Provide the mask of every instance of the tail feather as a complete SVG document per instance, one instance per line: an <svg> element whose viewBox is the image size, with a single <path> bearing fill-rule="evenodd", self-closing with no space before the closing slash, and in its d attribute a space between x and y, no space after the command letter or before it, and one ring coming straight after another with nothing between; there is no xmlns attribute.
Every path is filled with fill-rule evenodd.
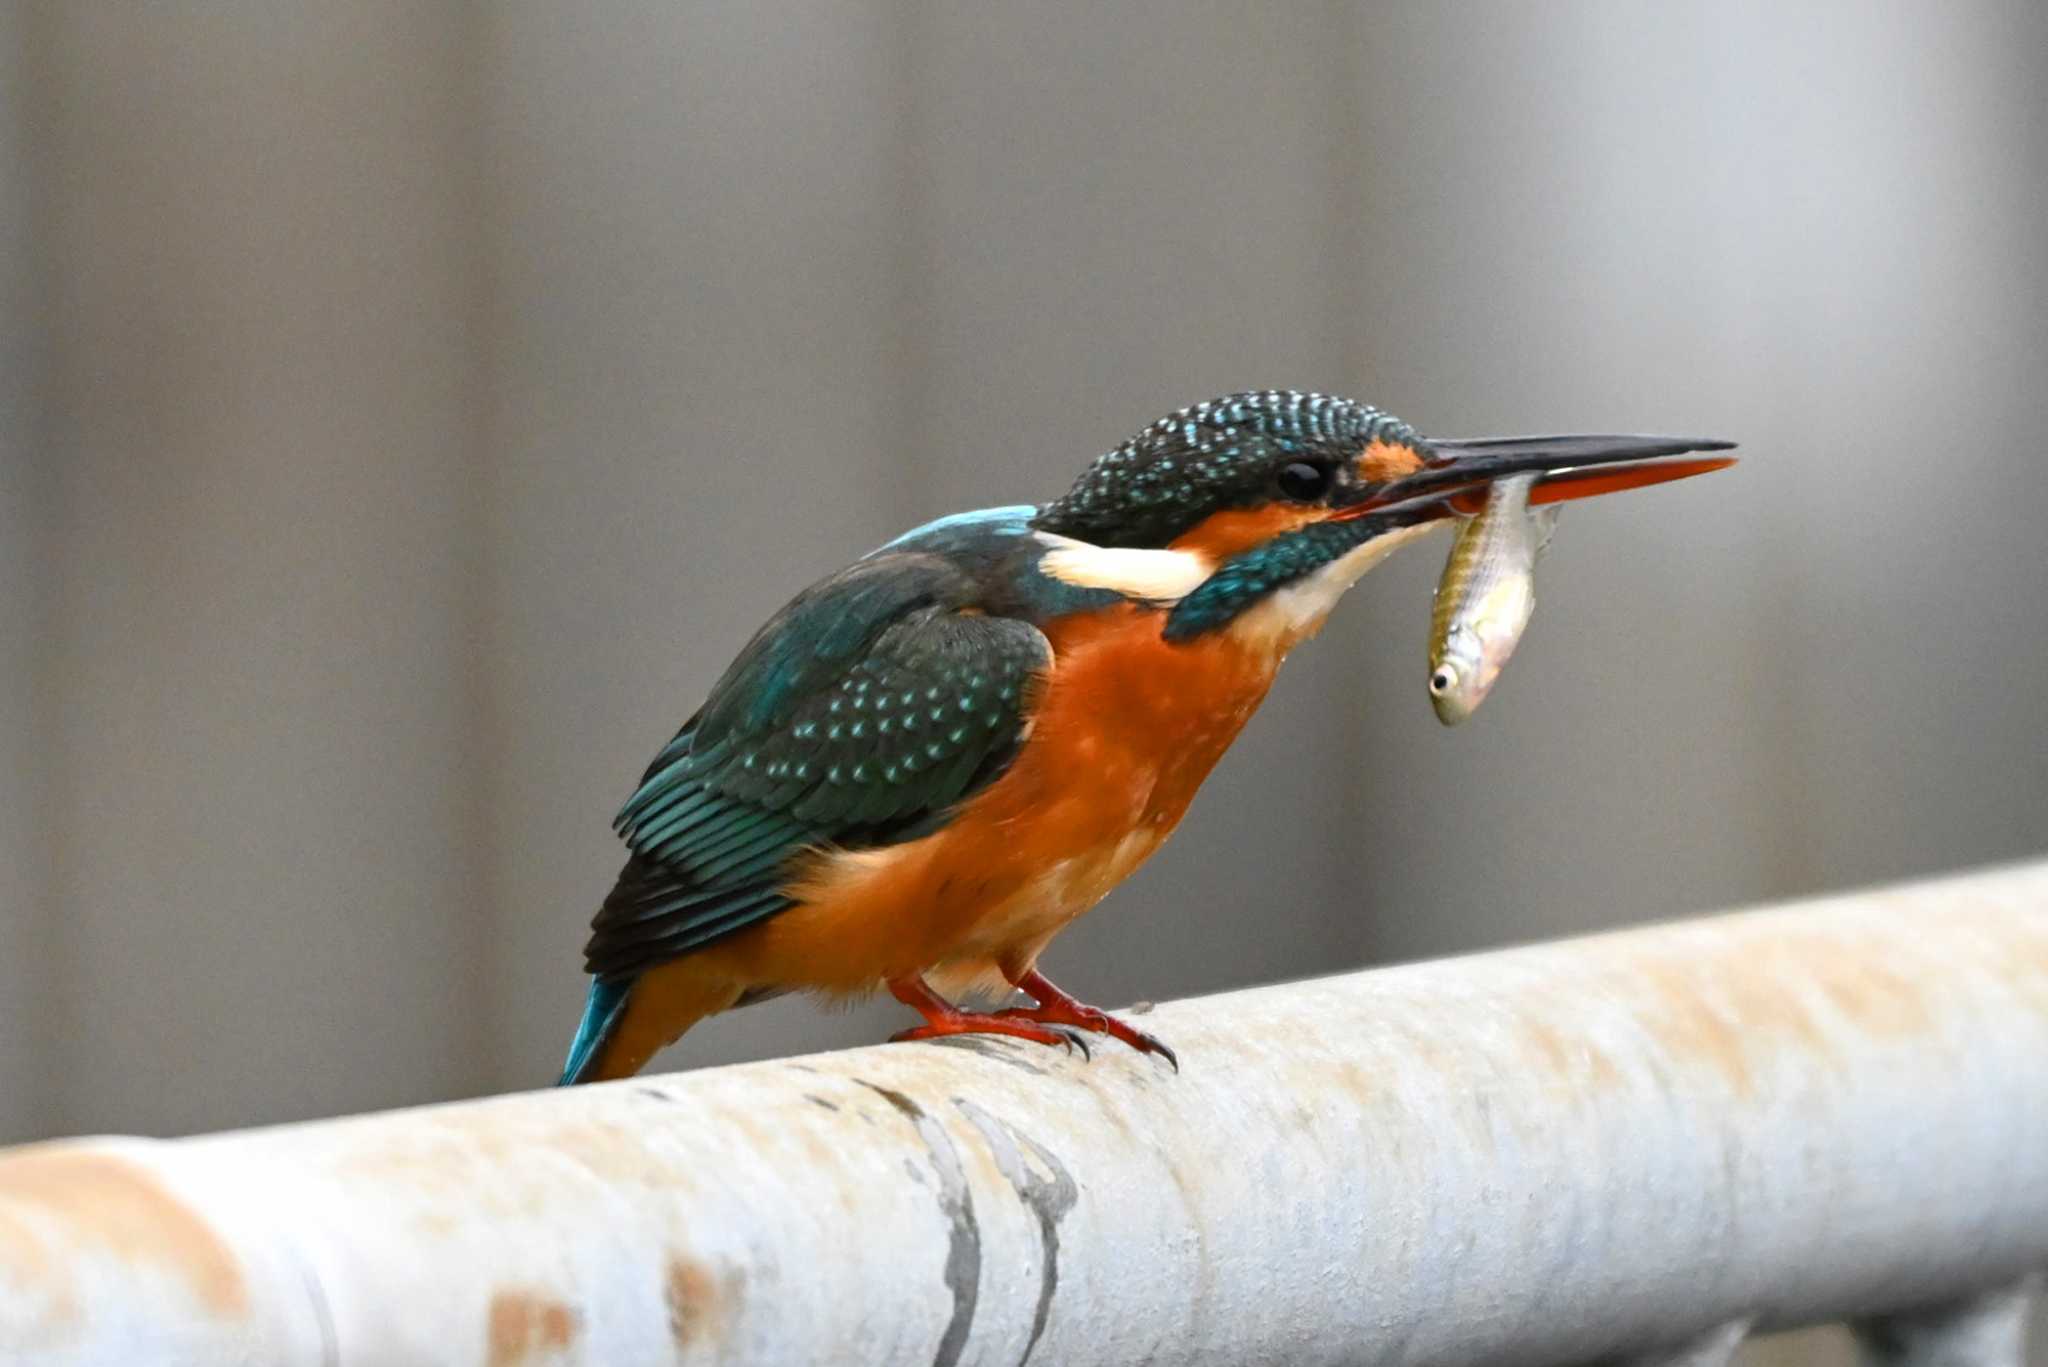
<svg viewBox="0 0 2048 1367"><path fill-rule="evenodd" d="M741 986L710 976L688 956L656 967L625 983L594 980L558 1086L626 1078L638 1072L651 1058L705 1016L729 1009L743 997Z"/></svg>
<svg viewBox="0 0 2048 1367"><path fill-rule="evenodd" d="M604 1043L615 1031L623 1015L631 983L622 982L608 983L594 978L590 984L582 1017L569 1049L563 1071L557 1085L566 1086L586 1081L594 1070Z"/></svg>

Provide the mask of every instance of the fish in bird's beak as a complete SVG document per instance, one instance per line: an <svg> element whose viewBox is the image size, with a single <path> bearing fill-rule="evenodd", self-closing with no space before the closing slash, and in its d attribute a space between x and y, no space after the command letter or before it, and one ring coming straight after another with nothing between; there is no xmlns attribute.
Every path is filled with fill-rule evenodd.
<svg viewBox="0 0 2048 1367"><path fill-rule="evenodd" d="M1190 639L1225 622L1279 588L1342 567L1339 594L1375 563L1373 543L1389 551L1428 523L1480 513L1493 482L1519 474L1533 477L1527 504L1540 506L1688 477L1732 465L1731 458L1658 459L1732 448L1732 442L1708 439L1631 436L1550 436L1462 441L1413 438L1397 444L1374 440L1355 456L1355 464L1319 504L1248 551L1240 551L1173 604L1161 633L1169 642Z"/></svg>
<svg viewBox="0 0 2048 1367"><path fill-rule="evenodd" d="M1534 609L1534 565L1549 539L1561 509L1557 503L1533 510L1528 499L1537 477L1526 473L1503 477L1490 484L1485 508L1460 525L1436 589L1431 622L1428 692L1438 719L1453 726L1469 717L1485 699L1518 644Z"/></svg>
<svg viewBox="0 0 2048 1367"><path fill-rule="evenodd" d="M1561 502L1681 479L1730 466L1732 457L1669 459L1697 452L1731 449L1732 443L1710 439L1587 435L1428 442L1423 467L1371 490L1356 509L1340 510L1339 518L1380 512L1407 524L1453 515L1464 517L1439 582L1432 615L1428 691L1437 716L1447 726L1466 720L1484 701L1520 640L1534 607L1533 565L1549 539Z"/></svg>

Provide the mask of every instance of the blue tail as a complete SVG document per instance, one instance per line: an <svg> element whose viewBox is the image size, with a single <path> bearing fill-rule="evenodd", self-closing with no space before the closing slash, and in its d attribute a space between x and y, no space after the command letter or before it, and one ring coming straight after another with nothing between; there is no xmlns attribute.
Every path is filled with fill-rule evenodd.
<svg viewBox="0 0 2048 1367"><path fill-rule="evenodd" d="M558 1086L569 1086L583 1081L597 1060L601 1047L612 1032L622 1015L630 984L625 982L608 983L593 979L590 985L583 1014L570 1048Z"/></svg>

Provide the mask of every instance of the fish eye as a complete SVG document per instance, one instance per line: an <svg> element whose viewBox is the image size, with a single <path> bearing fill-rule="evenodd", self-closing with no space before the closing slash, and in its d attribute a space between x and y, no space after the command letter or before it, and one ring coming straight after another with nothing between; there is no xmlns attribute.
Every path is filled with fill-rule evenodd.
<svg viewBox="0 0 2048 1367"><path fill-rule="evenodd" d="M1440 696L1450 690L1457 683L1457 676L1454 670L1447 665L1440 667L1432 673L1429 682L1429 689L1432 695Z"/></svg>
<svg viewBox="0 0 2048 1367"><path fill-rule="evenodd" d="M1276 482L1281 493L1287 498L1297 501L1312 501L1318 499L1329 489L1332 479L1332 468L1328 465L1305 461L1293 461L1279 471Z"/></svg>

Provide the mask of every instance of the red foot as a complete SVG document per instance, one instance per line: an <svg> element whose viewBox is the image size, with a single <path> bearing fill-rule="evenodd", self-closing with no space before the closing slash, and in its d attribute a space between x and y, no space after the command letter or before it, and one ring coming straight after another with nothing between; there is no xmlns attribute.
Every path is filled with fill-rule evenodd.
<svg viewBox="0 0 2048 1367"><path fill-rule="evenodd" d="M969 1034L992 1034L1024 1039L1037 1043L1079 1050L1085 1058L1091 1054L1084 1038L1074 1030L1048 1025L1027 1024L1001 1015L963 1012L898 1032L890 1037L892 1042L906 1042Z"/></svg>
<svg viewBox="0 0 2048 1367"><path fill-rule="evenodd" d="M1026 1023L1005 1013L997 1014L963 1012L936 994L918 976L888 983L893 996L922 1013L927 1023L891 1035L891 1042L926 1040L969 1034L992 1034L1028 1040L1040 1044L1078 1050L1086 1059L1091 1053L1084 1037L1061 1022Z"/></svg>
<svg viewBox="0 0 2048 1367"><path fill-rule="evenodd" d="M1047 1025L1070 1026L1109 1036L1144 1054L1159 1054L1178 1072L1177 1056L1172 1049L1154 1036L1138 1030L1099 1009L1082 1003L1053 984L1035 969L1020 976L1014 985L1038 1001L1037 1007L1012 1008L999 1013L997 1017L1017 1021L1031 1021Z"/></svg>

